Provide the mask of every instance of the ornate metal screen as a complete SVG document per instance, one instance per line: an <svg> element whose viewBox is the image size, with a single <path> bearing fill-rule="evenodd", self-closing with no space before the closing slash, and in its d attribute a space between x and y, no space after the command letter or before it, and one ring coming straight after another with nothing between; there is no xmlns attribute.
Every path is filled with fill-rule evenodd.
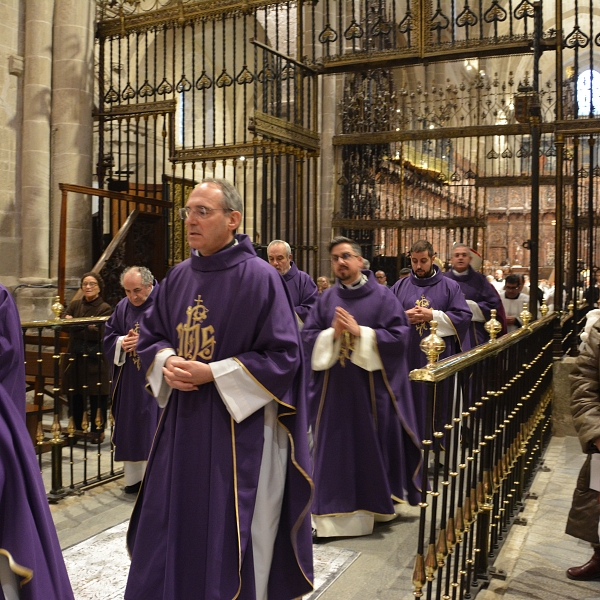
<svg viewBox="0 0 600 600"><path fill-rule="evenodd" d="M100 186L116 185L131 192L176 200L167 239L171 263L187 256L186 245L175 217L191 186L207 177L225 178L235 183L243 197L245 212L241 229L259 246L275 238L287 239L294 250L294 257L301 269L311 269L317 258L315 234L318 228L318 207L316 189L316 161L321 144L316 130L317 86L315 70L298 60L303 54L303 39L298 7L292 2L271 5L217 6L194 2L101 2L100 9L101 20L98 30L98 178Z"/></svg>

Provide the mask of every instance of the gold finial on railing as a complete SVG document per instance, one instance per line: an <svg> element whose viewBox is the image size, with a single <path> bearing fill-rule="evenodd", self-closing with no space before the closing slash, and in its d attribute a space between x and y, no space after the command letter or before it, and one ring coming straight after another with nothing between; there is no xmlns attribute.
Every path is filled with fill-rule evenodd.
<svg viewBox="0 0 600 600"><path fill-rule="evenodd" d="M88 433L89 423L87 410L84 410L81 424L82 430L84 433Z"/></svg>
<svg viewBox="0 0 600 600"><path fill-rule="evenodd" d="M543 317L544 317L548 314L549 310L549 308L548 306L545 298L542 299L542 304L540 308L540 312L542 316Z"/></svg>
<svg viewBox="0 0 600 600"><path fill-rule="evenodd" d="M570 301L567 308L568 308L568 312L570 316L573 316L574 309L574 305L573 301Z"/></svg>
<svg viewBox="0 0 600 600"><path fill-rule="evenodd" d="M449 517L447 523L447 527L446 540L448 553L451 554L453 549L456 544L456 537L455 522L454 517Z"/></svg>
<svg viewBox="0 0 600 600"><path fill-rule="evenodd" d="M435 578L435 572L438 568L435 545L434 543L429 543L427 554L425 558L425 569L426 577L427 581L432 582Z"/></svg>
<svg viewBox="0 0 600 600"><path fill-rule="evenodd" d="M437 335L437 322L433 320L429 322L431 333L420 342L420 348L422 352L426 354L428 362L428 366L437 362L439 356L445 349L446 345L443 339Z"/></svg>
<svg viewBox="0 0 600 600"><path fill-rule="evenodd" d="M62 443L62 440L60 438L61 431L61 427L58 414L54 414L53 423L51 427L51 431L53 436L52 443Z"/></svg>
<svg viewBox="0 0 600 600"><path fill-rule="evenodd" d="M523 327L527 328L529 324L532 320L532 315L528 308L528 302L524 302L523 307L523 309L519 316L520 319L523 325Z"/></svg>
<svg viewBox="0 0 600 600"><path fill-rule="evenodd" d="M55 300L51 307L51 309L54 315L54 320L59 320L61 319L61 315L64 311L64 307L60 301L60 296L56 295L58 296L55 296Z"/></svg>
<svg viewBox="0 0 600 600"><path fill-rule="evenodd" d="M438 563L438 567L443 567L445 558L448 554L448 547L446 533L446 531L443 527L439 532L437 541L436 546L436 556Z"/></svg>
<svg viewBox="0 0 600 600"><path fill-rule="evenodd" d="M490 341L496 341L496 336L501 332L502 326L500 322L496 319L497 313L497 309L491 309L490 314L490 320L485 323L484 328L490 337Z"/></svg>
<svg viewBox="0 0 600 600"><path fill-rule="evenodd" d="M69 438L73 438L75 433L75 427L74 420L73 416L70 416L68 421L68 425L67 429Z"/></svg>
<svg viewBox="0 0 600 600"><path fill-rule="evenodd" d="M99 406L97 409L95 418L94 423L98 432L102 431L104 423L102 418L102 414L101 409Z"/></svg>
<svg viewBox="0 0 600 600"><path fill-rule="evenodd" d="M423 596L422 588L425 586L426 578L424 564L424 558L422 554L418 554L416 557L412 578L412 582L415 588L413 595L418 598Z"/></svg>
<svg viewBox="0 0 600 600"><path fill-rule="evenodd" d="M36 435L36 439L38 446L42 445L44 441L44 436L41 419L37 425Z"/></svg>

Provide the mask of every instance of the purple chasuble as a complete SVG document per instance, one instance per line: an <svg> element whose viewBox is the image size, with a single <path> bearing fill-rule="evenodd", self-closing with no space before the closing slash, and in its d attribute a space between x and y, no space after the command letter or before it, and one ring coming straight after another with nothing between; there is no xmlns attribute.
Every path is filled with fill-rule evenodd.
<svg viewBox="0 0 600 600"><path fill-rule="evenodd" d="M33 578L22 586L20 599L25 600L73 600L73 594L66 570L35 454L25 423L25 378L23 341L18 312L13 300L6 288L0 285L0 548L10 552L17 564L33 571Z"/></svg>
<svg viewBox="0 0 600 600"><path fill-rule="evenodd" d="M143 461L147 460L159 420L160 410L154 398L145 389L145 371L142 367L141 360L137 352L127 353L124 364L119 366L113 364L118 337L127 335L130 330L139 331L143 314L151 307L158 292L158 284L155 279L150 295L141 306L134 306L126 296L119 302L110 318L106 323L103 349L108 363L112 369L112 401L111 410L115 423L112 439L115 446L115 461Z"/></svg>
<svg viewBox="0 0 600 600"><path fill-rule="evenodd" d="M354 289L342 289L338 283L325 291L311 312L302 331L306 357L311 357L316 339L321 332L331 327L336 307L340 306L353 315L359 325L373 329L376 336L377 352L383 364L383 369L370 372L352 363L348 358L340 359L327 371L314 371L309 396L309 417L314 437L313 460L313 477L315 484L315 496L312 509L313 514L321 516L344 514L360 511L389 515L394 513L394 502L403 499L414 505L420 501L419 491L421 455L406 364L408 323L402 308L387 287L379 285L370 271L362 271L369 277L365 285Z"/></svg>
<svg viewBox="0 0 600 600"><path fill-rule="evenodd" d="M306 273L299 270L292 260L289 271L283 277L291 297L295 312L300 320L304 323L312 307L315 303L318 297L318 289L312 278Z"/></svg>
<svg viewBox="0 0 600 600"><path fill-rule="evenodd" d="M502 324L502 329L498 336L506 334L506 319L500 296L496 290L483 274L474 270L469 266L465 273L458 275L452 270L444 273L444 276L456 281L459 285L466 300L471 300L477 303L487 322L491 317L490 310L497 309L497 320ZM489 341L489 335L485 329L485 323L481 322L472 321L469 330L469 342L471 348Z"/></svg>
<svg viewBox="0 0 600 600"><path fill-rule="evenodd" d="M439 360L470 349L468 333L472 315L458 284L441 273L438 266L434 264L435 275L428 278L417 278L412 272L408 277L398 280L391 289L406 311L418 305L435 310L443 311L451 321L456 333L451 336L443 337L446 347ZM430 334L429 323L410 325L408 363L409 371L427 366L427 359L419 346L423 338ZM425 432L427 386L421 382L411 382L420 439L431 439L430 432ZM447 381L437 387L437 394L445 399L451 391ZM445 403L445 408L440 416L446 419L446 411L452 404L451 399ZM443 426L438 422L435 426Z"/></svg>
<svg viewBox="0 0 600 600"><path fill-rule="evenodd" d="M125 597L129 600L255 600L255 590L251 527L262 457L264 433L264 408L235 423L212 381L191 392L173 391L162 415L129 527L128 546L132 561ZM274 600L296 598L312 591L312 545L309 509L312 495L306 434L307 426L301 382L302 373L299 332L290 299L278 271L257 257L247 235L237 235L238 244L206 257L196 255L174 267L162 283L153 306L142 321L138 351L147 370L160 350L171 347L180 356L208 363L234 357L244 371L273 396L278 405L278 423L286 432L290 441L282 510L269 573L268 598Z"/></svg>

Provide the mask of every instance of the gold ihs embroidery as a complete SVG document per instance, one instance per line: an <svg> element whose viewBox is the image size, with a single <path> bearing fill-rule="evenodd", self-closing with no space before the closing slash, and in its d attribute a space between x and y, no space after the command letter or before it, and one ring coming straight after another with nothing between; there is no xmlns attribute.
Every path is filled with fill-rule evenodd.
<svg viewBox="0 0 600 600"><path fill-rule="evenodd" d="M136 367L138 371L141 369L141 360L135 349L131 352L131 356L133 363ZM133 328L134 333L139 334L140 330L140 327L139 322L136 322Z"/></svg>
<svg viewBox="0 0 600 600"><path fill-rule="evenodd" d="M198 357L203 360L208 361L212 359L216 342L214 335L214 328L211 326L201 327L201 323L206 319L209 311L204 305L200 294L198 296L193 307L189 306L186 310L187 322L177 325L177 330L179 341L178 355L189 360L196 360Z"/></svg>
<svg viewBox="0 0 600 600"><path fill-rule="evenodd" d="M428 299L422 294L421 298L415 301L415 307L430 308L430 304ZM425 332L429 330L429 324L426 322L415 324L416 329L421 338Z"/></svg>
<svg viewBox="0 0 600 600"><path fill-rule="evenodd" d="M342 367L345 367L345 361L350 359L351 354L354 350L355 346L355 336L350 333L350 332L346 330L342 332L341 341L340 351L338 357L338 359Z"/></svg>

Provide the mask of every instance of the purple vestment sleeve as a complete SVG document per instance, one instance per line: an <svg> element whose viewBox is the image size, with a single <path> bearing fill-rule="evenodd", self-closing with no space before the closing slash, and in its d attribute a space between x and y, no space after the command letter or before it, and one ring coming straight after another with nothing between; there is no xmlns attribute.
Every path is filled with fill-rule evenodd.
<svg viewBox="0 0 600 600"><path fill-rule="evenodd" d="M295 312L301 321L305 322L310 310L315 303L318 297L318 290L316 285L310 276L306 273L299 270L292 260L290 268L283 277L291 297Z"/></svg>
<svg viewBox="0 0 600 600"><path fill-rule="evenodd" d="M10 552L16 563L33 571L33 579L22 586L21 595L22 600L73 600L73 595L55 530L35 454L25 423L25 380L23 343L18 312L12 298L6 289L0 285L0 547Z"/></svg>
<svg viewBox="0 0 600 600"><path fill-rule="evenodd" d="M132 562L125 596L127 600L171 600L175 598L200 598L218 600L225 598L255 599L252 522L265 441L265 409L261 408L237 424L232 418L212 381L189 393L173 390L160 421L149 458L147 470L130 524L127 540ZM162 282L153 306L142 319L137 350L147 371L161 348L172 348L182 358L209 363L232 358L277 402L277 426L286 432L289 444L282 509L269 574L268 597L276 599L296 598L312 590L312 550L309 512L312 493L308 456L299 333L289 296L279 272L257 257L247 236L237 235L238 244L206 257L195 255L173 268Z"/></svg>

